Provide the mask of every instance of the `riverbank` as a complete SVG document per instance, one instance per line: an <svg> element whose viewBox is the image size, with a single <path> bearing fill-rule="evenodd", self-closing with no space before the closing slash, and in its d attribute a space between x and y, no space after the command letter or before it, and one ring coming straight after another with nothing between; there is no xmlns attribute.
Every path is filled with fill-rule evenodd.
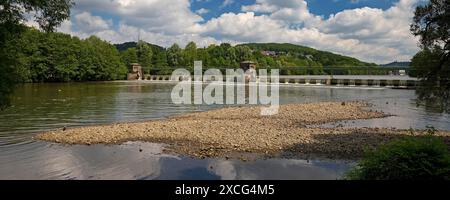
<svg viewBox="0 0 450 200"><path fill-rule="evenodd" d="M260 107L232 107L204 112L182 115L167 119L136 123L124 123L68 129L62 129L39 134L34 138L46 141L67 144L118 144L128 141L143 141L168 144L168 150L180 154L196 157L232 157L250 153L262 154L269 156L292 156L299 155L308 157L313 155L318 157L355 159L361 156L365 147L373 147L400 137L415 136L427 134L423 131L416 131L389 129L359 128L311 128L311 126L332 122L347 120L382 118L390 115L381 112L371 111L368 104L363 102L327 102L323 103L296 104L281 105L279 114L274 116L260 116ZM447 141L450 136L450 132L438 132L437 135L444 137Z"/></svg>

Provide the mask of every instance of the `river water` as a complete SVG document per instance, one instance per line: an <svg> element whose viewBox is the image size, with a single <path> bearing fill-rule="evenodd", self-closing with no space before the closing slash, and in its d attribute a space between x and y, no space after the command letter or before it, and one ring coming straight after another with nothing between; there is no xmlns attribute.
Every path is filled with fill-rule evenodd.
<svg viewBox="0 0 450 200"><path fill-rule="evenodd" d="M51 84L25 84L17 88L13 97L12 107L0 112L0 179L338 179L356 162L339 160L307 160L274 158L249 161L218 159L194 159L178 155L163 154L164 144L130 142L120 145L78 145L70 146L33 140L33 134L62 127L72 127L119 122L132 122L159 119L184 113L202 111L219 107L219 105L174 105L169 98L174 83L143 82L107 82ZM431 108L418 107L415 101L415 90L395 90L387 88L361 87L345 87L282 85L280 89L280 100L281 104L326 101L366 100L375 105L370 109L379 110L395 115L385 119L362 120L345 122L346 126L411 128L426 128L427 124L439 129L450 130L450 115L437 113ZM328 124L324 126L333 126L336 124Z"/></svg>

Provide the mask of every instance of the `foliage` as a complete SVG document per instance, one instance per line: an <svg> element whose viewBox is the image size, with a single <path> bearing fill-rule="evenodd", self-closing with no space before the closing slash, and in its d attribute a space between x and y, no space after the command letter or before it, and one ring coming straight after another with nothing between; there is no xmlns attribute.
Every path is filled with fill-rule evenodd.
<svg viewBox="0 0 450 200"><path fill-rule="evenodd" d="M16 61L14 56L11 56L16 52L8 50L5 46L7 41L15 37L15 32L21 32L24 27L13 25L15 24L0 24L0 109L2 109L9 105L9 96L12 92L16 82L17 82L21 79L18 75L17 71L14 65Z"/></svg>
<svg viewBox="0 0 450 200"><path fill-rule="evenodd" d="M138 63L138 58L136 48L130 48L126 50L121 52L121 58L123 63L128 64L134 63Z"/></svg>
<svg viewBox="0 0 450 200"><path fill-rule="evenodd" d="M25 21L26 14L33 14L36 21L44 31L51 32L62 22L70 16L70 8L73 4L72 0L54 0L50 1L42 0L4 0L0 2L0 64L0 110L9 104L9 96L12 92L16 82L22 79L21 75L22 73L16 69L15 64L21 62L17 60L15 55L17 52L12 49L6 48L10 40L14 39L26 29L20 24Z"/></svg>
<svg viewBox="0 0 450 200"><path fill-rule="evenodd" d="M412 64L419 72L417 74L419 78L436 80L445 79L449 79L450 75L449 71L450 63L450 16L450 0L431 0L428 4L416 7L413 23L411 25L411 30L414 36L420 36L420 44L423 51L419 52L413 60Z"/></svg>
<svg viewBox="0 0 450 200"><path fill-rule="evenodd" d="M70 16L70 9L73 4L72 0L54 0L50 1L42 0L4 0L0 1L0 5L2 8L0 11L0 24L13 24L18 25L25 20L25 15L33 13L35 18L39 25L44 31L49 32L53 32L54 30L59 24Z"/></svg>
<svg viewBox="0 0 450 200"><path fill-rule="evenodd" d="M173 44L172 46L167 49L167 61L169 66L181 66L182 62L183 62L182 57L182 50L179 46L178 44Z"/></svg>
<svg viewBox="0 0 450 200"><path fill-rule="evenodd" d="M421 84L417 90L419 104L434 104L438 106L438 110L442 112L450 112L450 38L450 0L430 0L428 3L417 7L415 13L411 27L412 34L420 37L420 46L422 50L416 54L412 60L413 75L421 79Z"/></svg>
<svg viewBox="0 0 450 200"><path fill-rule="evenodd" d="M450 180L450 154L447 145L438 137L430 135L419 137L411 137L396 141L383 145L372 151L367 151L365 156L356 167L349 171L346 176L348 179L359 180L432 180L441 179ZM429 131L434 133L434 130Z"/></svg>
<svg viewBox="0 0 450 200"><path fill-rule="evenodd" d="M136 53L138 61L141 65L142 66L145 73L150 73L150 69L152 64L152 59L153 53L151 47L146 43L142 41L137 42ZM126 63L127 65L130 63Z"/></svg>
<svg viewBox="0 0 450 200"><path fill-rule="evenodd" d="M19 37L6 43L6 51L15 52L16 62L14 66L16 70L20 75L21 81L26 82L57 82L80 81L115 80L124 78L128 70L121 60L118 50L112 45L93 36L84 40L65 34L59 33L45 33L28 27Z"/></svg>

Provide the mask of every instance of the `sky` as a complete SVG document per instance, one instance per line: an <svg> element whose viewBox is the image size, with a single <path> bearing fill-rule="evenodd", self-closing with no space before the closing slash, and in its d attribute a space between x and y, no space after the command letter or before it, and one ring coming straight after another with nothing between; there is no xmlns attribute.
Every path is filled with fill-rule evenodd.
<svg viewBox="0 0 450 200"><path fill-rule="evenodd" d="M397 61L408 61L418 50L418 39L412 36L409 29L415 7L426 0L88 0L87 0L75 0L75 5L72 10L71 18L62 24L58 31L84 38L94 35L113 43L120 43L138 40L138 34L142 40L165 47L169 47L174 43L184 46L192 40L200 47L227 42L233 44L253 42L269 42L298 44L357 58L364 61L382 64Z"/></svg>

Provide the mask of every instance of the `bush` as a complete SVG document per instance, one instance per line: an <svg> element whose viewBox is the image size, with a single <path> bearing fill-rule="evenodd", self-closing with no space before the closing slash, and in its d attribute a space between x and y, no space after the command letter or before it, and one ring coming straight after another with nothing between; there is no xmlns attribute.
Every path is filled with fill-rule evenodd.
<svg viewBox="0 0 450 200"><path fill-rule="evenodd" d="M383 145L372 151L366 151L366 155L360 163L346 174L346 178L352 180L450 180L450 154L447 146L440 138L430 135L419 137L411 137L396 141Z"/></svg>

